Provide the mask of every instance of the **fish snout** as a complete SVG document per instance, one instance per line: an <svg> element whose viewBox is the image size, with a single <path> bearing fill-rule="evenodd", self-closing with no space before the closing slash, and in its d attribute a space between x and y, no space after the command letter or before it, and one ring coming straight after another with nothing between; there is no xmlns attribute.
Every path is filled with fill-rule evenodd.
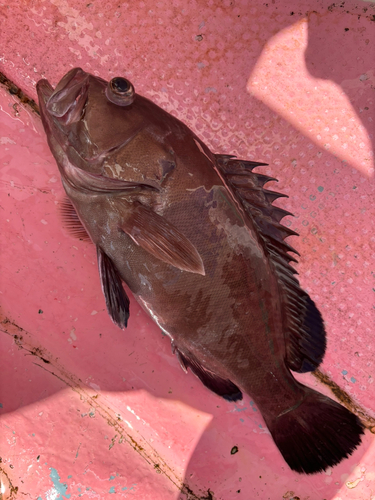
<svg viewBox="0 0 375 500"><path fill-rule="evenodd" d="M68 125L80 119L82 112L87 100L89 81L89 75L80 68L74 68L67 73L60 81L53 92L49 96L46 102L46 108L50 115L58 119L63 125ZM46 80L38 82L43 90L47 89ZM48 88L47 95L51 91ZM48 82L48 86L52 88Z"/></svg>
<svg viewBox="0 0 375 500"><path fill-rule="evenodd" d="M40 101L44 101L42 102L46 103L52 94L54 89L46 79L42 79L37 82L36 87L37 92L39 100Z"/></svg>

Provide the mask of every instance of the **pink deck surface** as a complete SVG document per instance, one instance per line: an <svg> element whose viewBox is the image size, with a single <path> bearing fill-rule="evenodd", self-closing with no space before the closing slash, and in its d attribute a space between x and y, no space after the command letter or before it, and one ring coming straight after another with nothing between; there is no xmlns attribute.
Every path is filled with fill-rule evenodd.
<svg viewBox="0 0 375 500"><path fill-rule="evenodd" d="M67 70L77 66L107 79L123 74L133 82L137 90L186 122L214 151L270 163L261 170L280 179L276 189L290 196L279 204L296 215L285 222L301 235L289 239L302 255L298 267L302 286L307 289L322 311L328 331L328 350L321 370L351 396L359 406L367 427L375 429L374 340L375 299L374 173L375 3L358 1L335 3L324 1L170 1L111 2L60 0L20 1L0 4L0 70L32 98L36 98L35 82L45 76L54 86ZM375 448L373 432L367 431L361 446L349 459L322 474L306 477L291 472L281 457L250 395L238 404L229 403L208 392L192 374L184 375L171 351L170 342L132 299L129 327L124 333L112 324L106 312L97 270L94 247L71 238L63 228L56 208L64 195L59 175L38 118L22 108L6 90L0 88L0 182L1 244L0 307L1 314L0 445L0 499L29 498L36 500L133 498L139 500L209 499L214 500L293 500L370 500L375 498ZM330 395L330 390L308 373L303 381ZM235 445L239 453L230 454Z"/></svg>

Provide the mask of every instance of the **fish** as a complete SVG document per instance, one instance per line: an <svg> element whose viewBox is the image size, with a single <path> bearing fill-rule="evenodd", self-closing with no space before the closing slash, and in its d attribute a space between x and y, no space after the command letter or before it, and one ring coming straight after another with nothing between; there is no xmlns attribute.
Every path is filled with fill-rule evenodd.
<svg viewBox="0 0 375 500"><path fill-rule="evenodd" d="M114 77L109 82L75 67L67 73L54 88L44 78L37 83L40 111L49 146L56 161L67 197L62 204L63 217L73 236L90 241L96 246L99 274L108 313L115 324L123 330L128 324L130 311L129 292L171 341L172 350L183 370L194 373L208 389L229 401L241 400L244 393L250 395L258 407L277 447L291 469L299 473L313 474L336 465L351 454L360 443L364 428L358 417L338 403L296 380L292 372L304 373L316 370L323 360L326 349L326 333L323 318L313 300L300 286L293 266L298 252L285 240L296 233L280 222L291 213L274 205L273 201L285 195L264 187L275 178L256 172L266 163L242 160L232 155L214 154L201 139L183 123L148 99L136 93L133 84L124 77Z"/></svg>

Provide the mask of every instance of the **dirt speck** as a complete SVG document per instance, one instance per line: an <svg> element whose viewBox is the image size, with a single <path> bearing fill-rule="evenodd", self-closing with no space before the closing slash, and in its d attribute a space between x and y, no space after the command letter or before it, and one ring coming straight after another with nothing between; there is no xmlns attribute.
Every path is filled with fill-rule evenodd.
<svg viewBox="0 0 375 500"><path fill-rule="evenodd" d="M16 95L22 103L29 107L35 112L40 115L39 108L35 101L27 96L21 89L10 80L0 71L0 82L11 95Z"/></svg>

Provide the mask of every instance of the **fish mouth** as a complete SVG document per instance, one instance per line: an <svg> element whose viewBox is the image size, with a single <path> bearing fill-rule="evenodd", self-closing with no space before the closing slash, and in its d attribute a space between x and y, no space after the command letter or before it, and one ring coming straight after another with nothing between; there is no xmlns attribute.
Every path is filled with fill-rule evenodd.
<svg viewBox="0 0 375 500"><path fill-rule="evenodd" d="M39 99L45 112L56 119L63 125L69 125L77 121L81 118L87 100L89 84L89 75L80 68L74 68L67 73L59 82L54 90L47 80L40 80L37 84L37 91Z"/></svg>

